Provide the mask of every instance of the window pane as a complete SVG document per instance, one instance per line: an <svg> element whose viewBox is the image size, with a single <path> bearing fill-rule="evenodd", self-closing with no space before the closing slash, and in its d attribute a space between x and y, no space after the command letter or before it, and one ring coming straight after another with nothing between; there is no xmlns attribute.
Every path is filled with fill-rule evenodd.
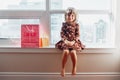
<svg viewBox="0 0 120 80"><path fill-rule="evenodd" d="M51 7L50 5L51 10L62 9L67 9L69 7L73 7L80 10L110 10L111 8L111 0L50 0L50 3Z"/></svg>
<svg viewBox="0 0 120 80"><path fill-rule="evenodd" d="M39 24L40 23L39 19L0 19L0 47L20 47L21 45L21 24Z"/></svg>
<svg viewBox="0 0 120 80"><path fill-rule="evenodd" d="M62 23L64 20L64 15L62 14L52 14L51 17L51 43L54 44L58 41L60 40L60 34Z"/></svg>
<svg viewBox="0 0 120 80"><path fill-rule="evenodd" d="M86 47L90 48L94 47L95 48L102 48L106 47L108 48L113 47L113 43L112 39L110 39L114 37L112 36L110 31L111 31L110 19L109 15L105 14L82 14L84 15L79 15L78 24L79 22L80 28L80 39L86 46ZM60 14L54 14L52 15L51 16L51 43L54 44L60 40L60 32L62 24L62 23L64 20L64 15Z"/></svg>
<svg viewBox="0 0 120 80"><path fill-rule="evenodd" d="M114 41L111 41L111 39L113 36L109 34L112 32L110 32L112 28L111 27L110 23L110 19L109 15L105 14L93 14L95 15L91 14L82 14L84 15L79 15L80 31L81 35L80 38L81 36L81 41L85 43L86 45L87 43L87 47L101 47L99 48L106 47L112 47L111 43Z"/></svg>
<svg viewBox="0 0 120 80"><path fill-rule="evenodd" d="M0 10L5 10L3 9L8 10L45 10L46 6L45 8L45 1L47 0L0 0Z"/></svg>

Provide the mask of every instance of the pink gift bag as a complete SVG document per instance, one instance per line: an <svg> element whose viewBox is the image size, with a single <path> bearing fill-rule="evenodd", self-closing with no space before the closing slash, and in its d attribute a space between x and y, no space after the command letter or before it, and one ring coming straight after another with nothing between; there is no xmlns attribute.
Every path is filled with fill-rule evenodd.
<svg viewBox="0 0 120 80"><path fill-rule="evenodd" d="M22 24L21 27L21 47L24 48L39 48L39 24Z"/></svg>

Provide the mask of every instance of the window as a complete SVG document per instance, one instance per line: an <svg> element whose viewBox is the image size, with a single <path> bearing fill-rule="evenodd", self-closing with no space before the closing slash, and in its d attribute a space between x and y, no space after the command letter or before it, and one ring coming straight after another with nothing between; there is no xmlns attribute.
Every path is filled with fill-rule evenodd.
<svg viewBox="0 0 120 80"><path fill-rule="evenodd" d="M73 0L59 0L61 1L55 0L51 0L51 4L50 8L52 12L51 19L51 43L54 44L59 40L60 40L60 29L64 20L64 12L61 12L67 9L69 7L73 7L77 9L78 11L78 22L80 26L80 35L81 33L80 39L86 46L88 48L110 48L114 47L114 31L115 29L113 17L115 18L114 11L115 11L114 5L115 7L113 0ZM58 35L54 35L55 32Z"/></svg>
<svg viewBox="0 0 120 80"><path fill-rule="evenodd" d="M81 35L80 37L81 41L85 44L87 48L109 48L114 47L115 27L114 28L115 18L115 0L5 0L1 2L0 9L0 47L21 47L20 41L21 39L21 24L40 24L40 35L42 38L45 34L46 35L49 37L50 43L49 45L53 45L53 47L55 43L60 40L60 32L62 24L63 21L64 23L64 14L65 10L69 7L73 7L77 9L78 11L78 22L80 25L80 31ZM7 34L6 32L7 30Z"/></svg>
<svg viewBox="0 0 120 80"><path fill-rule="evenodd" d="M60 34L62 23L64 20L64 15L62 14L52 14L51 17L51 41L52 45L53 45L58 42L61 38L60 39ZM56 20L57 20L57 21L56 22Z"/></svg>
<svg viewBox="0 0 120 80"><path fill-rule="evenodd" d="M94 48L96 47L101 48L106 47L113 46L112 43L111 39L110 38L112 35L110 37L109 33L110 35L110 26L111 28L110 22L109 15L105 14L80 14L79 16L79 20L81 31L80 30L81 34L81 41L85 43L86 45L87 43L87 47L94 47Z"/></svg>

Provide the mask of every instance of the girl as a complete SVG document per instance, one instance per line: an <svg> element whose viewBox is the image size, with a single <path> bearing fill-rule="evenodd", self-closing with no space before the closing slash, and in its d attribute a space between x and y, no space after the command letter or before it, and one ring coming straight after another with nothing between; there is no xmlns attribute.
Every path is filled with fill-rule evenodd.
<svg viewBox="0 0 120 80"><path fill-rule="evenodd" d="M58 42L56 43L55 47L61 50L63 50L62 65L61 76L63 76L64 78L65 74L65 65L67 61L68 55L72 56L71 57L72 62L73 66L72 71L72 75L75 75L76 73L77 59L76 51L79 50L83 50L85 46L83 45L79 39L80 35L79 29L79 25L80 24L76 23L76 16L77 16L76 12L74 8L70 8L66 10L65 15L65 21L62 25L61 31L61 35L60 33L62 39Z"/></svg>

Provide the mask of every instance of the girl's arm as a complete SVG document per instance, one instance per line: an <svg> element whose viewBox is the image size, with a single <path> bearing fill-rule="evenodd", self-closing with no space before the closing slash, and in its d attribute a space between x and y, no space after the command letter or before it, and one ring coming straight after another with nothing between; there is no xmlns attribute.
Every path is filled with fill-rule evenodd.
<svg viewBox="0 0 120 80"><path fill-rule="evenodd" d="M60 34L62 40L65 41L66 40L65 31L64 23L63 22Z"/></svg>
<svg viewBox="0 0 120 80"><path fill-rule="evenodd" d="M80 28L79 24L76 24L75 36L77 38L74 40L78 40L80 37Z"/></svg>

